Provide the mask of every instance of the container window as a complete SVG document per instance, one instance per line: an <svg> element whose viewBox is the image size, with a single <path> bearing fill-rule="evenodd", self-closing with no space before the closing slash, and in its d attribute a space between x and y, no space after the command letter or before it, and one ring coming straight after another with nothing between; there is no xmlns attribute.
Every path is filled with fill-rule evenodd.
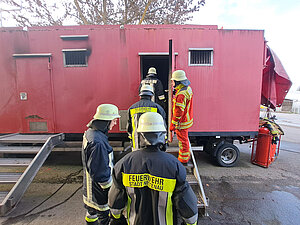
<svg viewBox="0 0 300 225"><path fill-rule="evenodd" d="M67 67L83 67L87 66L87 51L85 50L81 50L79 51L63 51L64 59L64 66Z"/></svg>
<svg viewBox="0 0 300 225"><path fill-rule="evenodd" d="M213 64L213 49L189 49L189 66L212 66Z"/></svg>

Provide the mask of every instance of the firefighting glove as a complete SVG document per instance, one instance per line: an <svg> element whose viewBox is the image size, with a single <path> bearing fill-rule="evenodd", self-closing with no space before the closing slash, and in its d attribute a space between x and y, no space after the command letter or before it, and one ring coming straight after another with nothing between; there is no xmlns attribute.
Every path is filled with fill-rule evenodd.
<svg viewBox="0 0 300 225"><path fill-rule="evenodd" d="M116 218L112 216L111 215L110 222L109 224L112 225L127 225L127 223L126 219L122 214L119 219Z"/></svg>

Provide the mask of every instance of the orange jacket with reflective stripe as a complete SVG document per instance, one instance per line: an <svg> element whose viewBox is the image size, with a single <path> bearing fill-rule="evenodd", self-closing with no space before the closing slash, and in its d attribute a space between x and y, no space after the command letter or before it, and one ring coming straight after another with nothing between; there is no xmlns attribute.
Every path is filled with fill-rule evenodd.
<svg viewBox="0 0 300 225"><path fill-rule="evenodd" d="M172 119L171 123L174 124L175 128L179 130L182 129L186 129L190 128L193 124L193 97L192 88L189 86L184 86L182 83L175 88L176 92L173 101Z"/></svg>

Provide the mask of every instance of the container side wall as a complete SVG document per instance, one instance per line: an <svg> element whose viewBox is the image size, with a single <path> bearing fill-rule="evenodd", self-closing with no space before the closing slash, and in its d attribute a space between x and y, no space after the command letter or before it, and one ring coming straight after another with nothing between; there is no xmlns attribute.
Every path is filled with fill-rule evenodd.
<svg viewBox="0 0 300 225"><path fill-rule="evenodd" d="M22 125L22 120L17 113L19 101L15 77L17 72L15 60L11 55L15 53L51 53L52 88L53 114L53 121L55 121L54 132L73 133L81 133L86 129L86 125L92 117L98 105L104 103L112 103L117 105L120 110L126 110L135 102L139 100L138 89L141 80L139 53L145 52L152 53L163 52L167 53L169 39L173 40L176 57L176 69L184 69L192 84L194 95L194 124L190 131L195 132L218 132L257 131L261 88L261 80L263 56L263 31L218 30L215 26L200 27L194 26L125 26L124 30L117 26L90 26L31 28L28 32L19 31L12 34L2 32L0 43L0 64L5 65L1 73L1 97L0 101L1 109L1 133L12 132L19 132ZM188 66L188 60L189 48L213 48L213 66ZM87 67L64 67L63 51L67 49L87 49ZM60 38L61 35L88 35L87 39L83 40L67 41ZM120 132L117 125L112 132ZM14 124L9 124L8 120L14 120Z"/></svg>
<svg viewBox="0 0 300 225"><path fill-rule="evenodd" d="M22 29L0 29L0 129L0 133L22 132L22 119L20 115L20 110L19 106L20 100L20 96L18 91L17 80L17 74L16 63L12 55L15 53L21 53L28 52L29 46L28 37L27 32L20 30Z"/></svg>

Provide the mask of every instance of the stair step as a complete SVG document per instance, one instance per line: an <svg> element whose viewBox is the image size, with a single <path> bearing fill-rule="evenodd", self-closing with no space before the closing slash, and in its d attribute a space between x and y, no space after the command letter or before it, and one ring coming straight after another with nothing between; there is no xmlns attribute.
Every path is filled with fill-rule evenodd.
<svg viewBox="0 0 300 225"><path fill-rule="evenodd" d="M51 133L49 136L48 134L42 135L26 135L17 134L13 135L10 135L0 136L0 143L45 143L48 138L52 136Z"/></svg>
<svg viewBox="0 0 300 225"><path fill-rule="evenodd" d="M34 154L38 153L41 148L41 145L40 147L30 146L0 146L0 153L18 154Z"/></svg>
<svg viewBox="0 0 300 225"><path fill-rule="evenodd" d="M184 164L184 166L186 169L187 175L192 174L193 174L193 171L194 167L193 163L189 162L186 164Z"/></svg>
<svg viewBox="0 0 300 225"><path fill-rule="evenodd" d="M179 152L179 148L178 146L174 146L173 148L173 146L169 146L166 151L166 152L170 153L174 153ZM192 150L195 152L196 151L203 151L203 146L192 146Z"/></svg>
<svg viewBox="0 0 300 225"><path fill-rule="evenodd" d="M74 151L78 152L79 150L79 152L83 150L82 149L81 147L56 147L51 151L60 152L67 152ZM114 149L115 151L115 148Z"/></svg>
<svg viewBox="0 0 300 225"><path fill-rule="evenodd" d="M168 153L178 153L179 151L178 145L177 147L168 147L166 151Z"/></svg>
<svg viewBox="0 0 300 225"><path fill-rule="evenodd" d="M5 166L1 167L2 172L0 172L0 184L6 184L4 185L0 185L4 188L8 188L13 185L5 185L8 184L15 184L5 198L5 193L2 193L0 196L3 200L0 205L0 216L3 216L9 213L16 205L22 197L37 173L51 152L54 146L61 144L64 138L64 134L60 133L61 134L39 135L26 135L12 134L0 136L0 142L4 143L8 143L7 146L3 146L3 144L0 144L0 153L10 154L16 153L20 154L25 153L37 153L33 159L22 157L24 158L13 158L12 154L9 158L3 158L0 160L0 164L7 166L14 166L11 168L6 168L14 172L4 172ZM17 171L26 168L15 168L15 166L21 166L28 165L23 173ZM43 143L43 146L32 145L35 143ZM17 143L31 143L29 144L24 144L24 146L17 145Z"/></svg>
<svg viewBox="0 0 300 225"><path fill-rule="evenodd" d="M204 150L203 146L192 146L192 150L195 152L196 151L203 151Z"/></svg>
<svg viewBox="0 0 300 225"><path fill-rule="evenodd" d="M3 166L12 167L17 167L28 166L32 160L32 158L0 158L0 167L5 167Z"/></svg>
<svg viewBox="0 0 300 225"><path fill-rule="evenodd" d="M198 185L198 182L194 175L187 175L186 179L189 184L192 185Z"/></svg>
<svg viewBox="0 0 300 225"><path fill-rule="evenodd" d="M9 184L16 183L19 179L21 177L22 173L0 173L0 184Z"/></svg>
<svg viewBox="0 0 300 225"><path fill-rule="evenodd" d="M9 192L0 192L0 205L2 202Z"/></svg>

